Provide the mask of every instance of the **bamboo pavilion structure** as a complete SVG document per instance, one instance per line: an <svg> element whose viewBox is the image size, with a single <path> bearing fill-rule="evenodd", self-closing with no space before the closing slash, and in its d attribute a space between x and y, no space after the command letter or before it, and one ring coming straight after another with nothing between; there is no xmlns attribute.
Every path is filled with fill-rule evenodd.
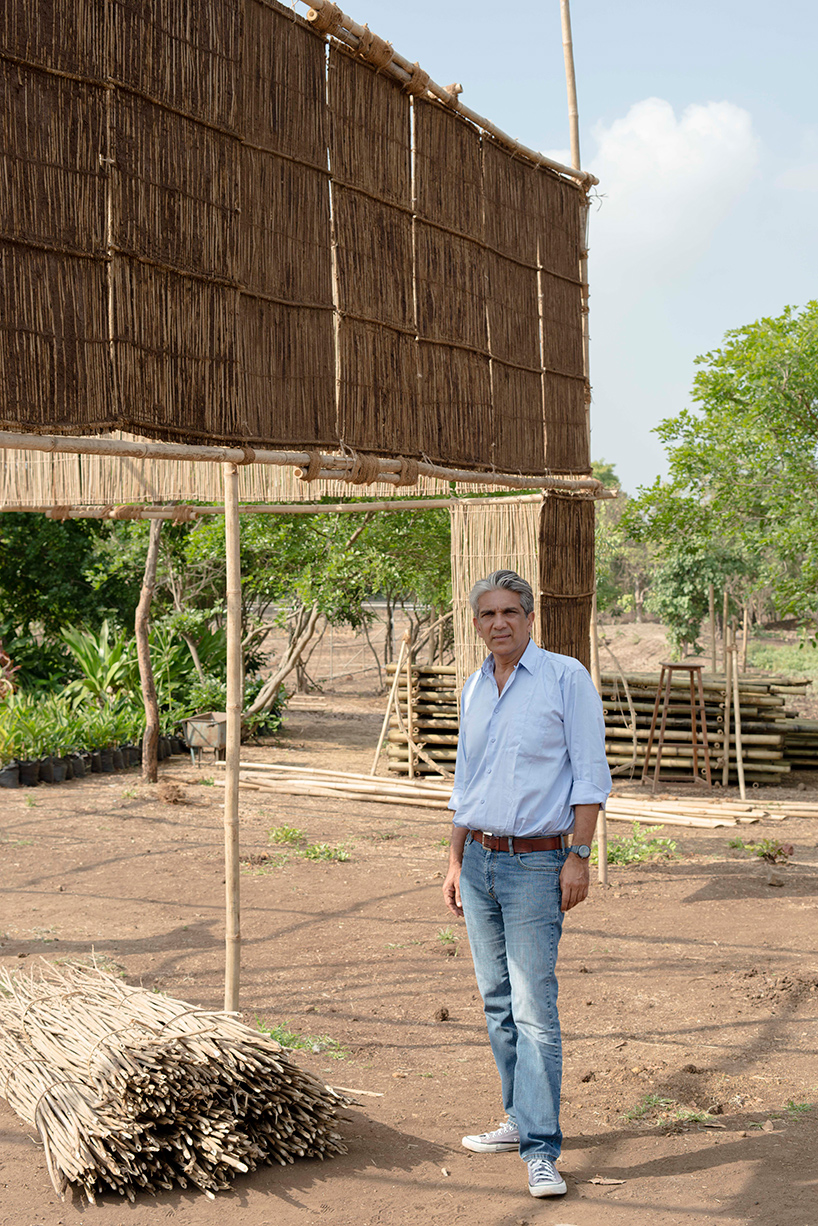
<svg viewBox="0 0 818 1226"><path fill-rule="evenodd" d="M364 491L382 498L416 489L424 496L476 487L549 491L539 520L540 558L549 558L539 611L548 646L586 657L593 569L593 501L602 488L590 475L586 225L592 176L580 168L573 99L572 166L564 166L508 137L382 39L327 0L316 0L304 18L275 0L183 0L160 9L144 0L7 1L1 31L3 200L0 220L0 508L116 514L116 504L161 504L213 495L220 465L228 552L228 764L225 809L228 962L225 1007L238 1002L238 756L241 710L239 499L259 505Z"/></svg>

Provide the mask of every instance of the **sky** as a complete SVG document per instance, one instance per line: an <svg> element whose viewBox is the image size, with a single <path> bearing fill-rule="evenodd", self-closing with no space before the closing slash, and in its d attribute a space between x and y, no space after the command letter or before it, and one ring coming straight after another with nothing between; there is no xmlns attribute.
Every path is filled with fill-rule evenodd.
<svg viewBox="0 0 818 1226"><path fill-rule="evenodd" d="M818 39L818 6L811 0L571 0L583 164L600 178L591 218L589 270L591 297L592 456L613 463L625 489L632 494L666 472L664 450L653 428L688 405L697 356L719 347L726 331L818 297L818 119L815 56ZM568 163L568 126L559 0L518 0L514 6L474 0L468 5L442 0L346 0L347 11L428 71L439 84L462 83L462 101L525 143Z"/></svg>

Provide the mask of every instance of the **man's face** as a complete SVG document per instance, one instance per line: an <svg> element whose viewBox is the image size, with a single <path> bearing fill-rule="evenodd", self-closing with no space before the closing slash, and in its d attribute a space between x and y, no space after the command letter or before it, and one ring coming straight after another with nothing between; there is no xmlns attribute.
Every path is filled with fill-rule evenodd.
<svg viewBox="0 0 818 1226"><path fill-rule="evenodd" d="M523 653L527 645L534 620L534 613L525 614L518 594L504 589L496 589L480 596L478 600L478 612L473 621L476 630L496 659L502 662L509 660L516 661Z"/></svg>

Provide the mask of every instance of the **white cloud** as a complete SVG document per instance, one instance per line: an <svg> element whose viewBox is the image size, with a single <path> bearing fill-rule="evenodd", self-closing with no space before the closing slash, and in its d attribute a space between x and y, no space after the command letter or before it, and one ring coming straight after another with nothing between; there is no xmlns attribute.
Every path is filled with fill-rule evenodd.
<svg viewBox="0 0 818 1226"><path fill-rule="evenodd" d="M600 180L601 207L592 213L591 246L598 287L600 270L608 282L610 274L626 272L629 288L652 287L672 280L694 267L706 252L718 226L725 220L752 180L759 160L759 143L753 132L750 113L728 102L688 105L678 119L668 101L651 97L632 106L627 115L608 125L599 123L592 129L597 148L588 165Z"/></svg>

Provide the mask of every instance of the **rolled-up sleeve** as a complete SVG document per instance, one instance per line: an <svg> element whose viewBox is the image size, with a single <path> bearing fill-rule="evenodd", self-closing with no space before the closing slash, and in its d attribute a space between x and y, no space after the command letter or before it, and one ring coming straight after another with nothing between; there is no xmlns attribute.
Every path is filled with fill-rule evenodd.
<svg viewBox="0 0 818 1226"><path fill-rule="evenodd" d="M611 777L605 754L605 727L601 700L587 671L581 667L572 670L564 677L563 688L565 737L571 764L573 780L569 804L595 804L604 805L611 790Z"/></svg>

